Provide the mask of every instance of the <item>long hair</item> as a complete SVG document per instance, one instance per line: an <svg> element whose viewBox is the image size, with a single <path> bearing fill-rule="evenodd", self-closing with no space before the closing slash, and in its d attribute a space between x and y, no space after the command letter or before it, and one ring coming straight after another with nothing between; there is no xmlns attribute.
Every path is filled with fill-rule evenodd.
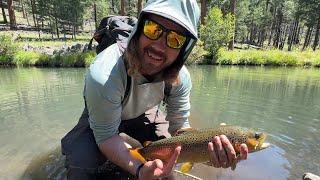
<svg viewBox="0 0 320 180"><path fill-rule="evenodd" d="M130 40L126 49L124 53L124 57L126 61L128 64L128 75L132 76L133 77L137 75L138 74L141 67L141 62L140 62L138 49L140 48L139 45L138 40L139 42L139 36L142 35L138 30L133 36ZM175 61L169 66L164 69L160 72L160 78L167 83L172 85L176 85L180 83L179 74L179 72L182 67L184 63L181 59L182 56L180 54L182 53L180 53Z"/></svg>

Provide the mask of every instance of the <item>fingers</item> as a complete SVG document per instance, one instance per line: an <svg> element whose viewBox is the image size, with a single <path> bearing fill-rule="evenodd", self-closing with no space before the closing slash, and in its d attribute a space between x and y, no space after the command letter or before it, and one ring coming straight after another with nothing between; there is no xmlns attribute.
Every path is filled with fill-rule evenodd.
<svg viewBox="0 0 320 180"><path fill-rule="evenodd" d="M154 170L158 168L161 169L163 169L163 162L159 159L155 159L152 164L151 168Z"/></svg>
<svg viewBox="0 0 320 180"><path fill-rule="evenodd" d="M236 162L236 153L231 143L225 135L221 135L220 138L222 144L226 153L228 161L227 163L227 167L229 167L234 163Z"/></svg>
<svg viewBox="0 0 320 180"><path fill-rule="evenodd" d="M212 166L217 167L215 168L220 168L221 166L219 162L219 160L217 154L215 150L214 144L211 142L208 143L208 148L210 159L211 164L212 162Z"/></svg>
<svg viewBox="0 0 320 180"><path fill-rule="evenodd" d="M227 168L228 160L226 152L224 149L224 147L221 141L220 136L216 136L213 141L213 142L215 146L216 152L218 157L219 163L220 166L224 168Z"/></svg>
<svg viewBox="0 0 320 180"><path fill-rule="evenodd" d="M156 179L168 176L170 175L176 163L180 153L181 149L181 148L179 145L174 151L173 155L170 158L164 165L161 160L157 159L153 161L153 177L152 179L156 178Z"/></svg>
<svg viewBox="0 0 320 180"><path fill-rule="evenodd" d="M246 144L241 144L240 147L240 154L238 158L237 156L237 160L239 161L242 160L246 160L247 158L248 152L248 148Z"/></svg>
<svg viewBox="0 0 320 180"><path fill-rule="evenodd" d="M181 146L177 146L179 147L175 147L177 148L175 149L173 154L167 163L164 171L167 172L171 173L171 172L175 165L180 154L181 148Z"/></svg>
<svg viewBox="0 0 320 180"><path fill-rule="evenodd" d="M234 165L237 162L236 153L232 145L228 139L225 135L219 135L221 136L216 136L213 140L213 141L208 143L208 148L210 156L211 161L213 166L216 167L220 167L227 168Z"/></svg>
<svg viewBox="0 0 320 180"><path fill-rule="evenodd" d="M154 159L156 160L146 162L143 167L142 167L140 171L140 175L139 178L142 179L154 179L155 177L159 177L162 173L163 165L162 161L158 159Z"/></svg>

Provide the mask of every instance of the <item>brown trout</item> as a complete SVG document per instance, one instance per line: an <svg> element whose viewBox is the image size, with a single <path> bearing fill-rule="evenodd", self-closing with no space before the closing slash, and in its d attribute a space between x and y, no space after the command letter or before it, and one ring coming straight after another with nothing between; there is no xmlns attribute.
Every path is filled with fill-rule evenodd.
<svg viewBox="0 0 320 180"><path fill-rule="evenodd" d="M164 139L152 142L144 147L137 149L131 149L130 152L133 156L139 159L143 162L150 160L159 159L165 162L167 162L173 153L177 146L181 146L181 151L177 161L177 163L199 163L208 162L210 159L208 152L208 143L213 140L214 136L225 134L229 140L232 144L237 154L241 153L240 152L240 144L244 143L247 145L249 153L261 150L266 148L270 145L264 142L266 138L266 134L257 132L251 129L235 126L223 125L216 128L195 130L190 130L183 132L179 135Z"/></svg>

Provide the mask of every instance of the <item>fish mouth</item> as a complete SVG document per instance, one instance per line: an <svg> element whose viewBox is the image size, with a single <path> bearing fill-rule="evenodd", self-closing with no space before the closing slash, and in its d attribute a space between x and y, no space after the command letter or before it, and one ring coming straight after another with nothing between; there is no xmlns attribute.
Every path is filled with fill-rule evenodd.
<svg viewBox="0 0 320 180"><path fill-rule="evenodd" d="M254 137L253 138L249 138L248 142L247 143L249 151L250 152L254 152L262 150L267 148L271 145L270 144L265 142L265 140L267 136L265 133L255 133Z"/></svg>
<svg viewBox="0 0 320 180"><path fill-rule="evenodd" d="M267 136L265 133L261 133L260 138L258 140L259 144L258 142L254 148L254 151L257 151L268 148L270 145L270 143L265 142L265 140Z"/></svg>
<svg viewBox="0 0 320 180"><path fill-rule="evenodd" d="M270 145L270 143L265 142L261 144L259 148L259 149L263 150L261 149L265 149L269 147Z"/></svg>

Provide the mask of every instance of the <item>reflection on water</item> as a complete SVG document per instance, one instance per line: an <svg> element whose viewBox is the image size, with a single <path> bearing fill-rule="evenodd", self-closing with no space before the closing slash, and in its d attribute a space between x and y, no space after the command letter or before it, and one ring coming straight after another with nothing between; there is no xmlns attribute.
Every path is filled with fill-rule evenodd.
<svg viewBox="0 0 320 180"><path fill-rule="evenodd" d="M0 136L0 179L18 179L32 160L33 159L44 153L49 152L60 144L60 140L63 135L74 126L79 115L82 110L82 94L84 69L39 69L35 68L23 69L0 69Z"/></svg>
<svg viewBox="0 0 320 180"><path fill-rule="evenodd" d="M45 152L39 155L33 159L32 160L29 164L22 176L21 179L39 180L50 179L62 179L66 180L66 170L64 166L65 157L61 155L60 147L58 147L53 150L48 152Z"/></svg>
<svg viewBox="0 0 320 180"><path fill-rule="evenodd" d="M209 127L214 126L222 122L229 124L235 124L256 129L267 132L269 135L268 140L277 148L256 153L258 158L268 151L269 151L261 161L252 163L251 166L258 167L261 163L263 168L259 168L253 173L262 174L266 172L271 175L262 177L276 176L276 179L300 179L304 172L310 171L320 175L320 158L316 158L320 152L320 119L320 72L318 69L280 68L213 67L205 66L201 68L189 68L193 77L192 107L193 125L200 127ZM247 179L246 175L239 175L238 179ZM243 162L247 168L249 162ZM234 173L227 175L229 176L234 175Z"/></svg>
<svg viewBox="0 0 320 180"><path fill-rule="evenodd" d="M194 168L191 173L205 179L300 179L303 173L308 171L320 175L320 158L318 158L320 151L320 70L314 69L270 68L198 66L189 68L193 83L191 99L192 110L191 121L192 125L199 128L215 126L222 122L244 126L264 131L269 135L267 140L272 144L271 148L250 155L248 160L239 163L235 171L220 169L214 170L210 167L199 165ZM82 110L82 96L84 69L39 69L33 68L23 69L0 69L0 155L0 179L19 179L25 173L41 175L42 169L37 167L46 167L47 172L52 178L60 179L64 176L64 172L58 162L63 162L62 158L53 154L60 154L55 150L59 145L61 137L75 125Z"/></svg>

